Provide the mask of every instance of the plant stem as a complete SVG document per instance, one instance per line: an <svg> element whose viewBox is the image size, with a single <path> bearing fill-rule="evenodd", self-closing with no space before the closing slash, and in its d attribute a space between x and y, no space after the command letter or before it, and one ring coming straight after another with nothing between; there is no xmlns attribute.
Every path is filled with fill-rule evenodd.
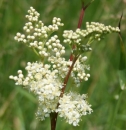
<svg viewBox="0 0 126 130"><path fill-rule="evenodd" d="M75 56L74 58L73 54L71 54L69 59L70 59L71 62L72 60L72 65L71 65L67 74L64 80L64 84L62 89L61 92L60 97L63 97L64 92L67 84L68 82L68 80L69 78L74 65L79 56ZM82 1L82 9L81 10L79 19L77 28L81 28L82 23L84 14L86 9L90 4L91 2L87 5L85 7L83 2ZM55 130L56 129L56 125L58 113L55 112L50 114L51 124L51 130ZM59 104L58 102L57 107L58 109ZM73 46L73 50L75 47L77 46Z"/></svg>
<svg viewBox="0 0 126 130"><path fill-rule="evenodd" d="M84 15L85 10L84 3L82 3L82 9L81 10L79 19L77 28L81 28L82 23Z"/></svg>
<svg viewBox="0 0 126 130"><path fill-rule="evenodd" d="M116 117L118 113L119 107L122 99L123 91L121 91L119 95L119 98L116 105L114 110L113 113L111 120L110 127L109 125L109 130L113 130L115 128L113 128Z"/></svg>
<svg viewBox="0 0 126 130"><path fill-rule="evenodd" d="M82 1L82 9L81 10L79 19L77 28L81 28L83 19L85 12L85 11L94 0L92 0L86 5L85 6L83 0ZM70 57L70 61L74 60L73 59L73 54L71 54ZM74 46L73 44L73 49L76 48L75 44Z"/></svg>
<svg viewBox="0 0 126 130"><path fill-rule="evenodd" d="M64 80L64 84L62 89L61 92L60 97L63 97L64 92L69 78L72 70L75 63L78 58L79 57L75 57L73 61L71 66L70 67L68 72ZM51 124L51 130L55 130L56 129L56 125L58 113L55 112L50 114ZM57 107L58 109L59 104L58 102Z"/></svg>
<svg viewBox="0 0 126 130"><path fill-rule="evenodd" d="M55 112L50 114L51 126L51 130L55 130L56 129L56 125L58 113Z"/></svg>
<svg viewBox="0 0 126 130"><path fill-rule="evenodd" d="M84 3L82 1L82 9L81 10L79 19L77 28L81 28L82 23L85 11ZM71 54L70 57L70 61L74 60L73 59L73 54ZM73 49L76 48L75 44L74 46L73 44Z"/></svg>
<svg viewBox="0 0 126 130"><path fill-rule="evenodd" d="M79 57L75 57L73 60L72 65L71 65L67 74L64 80L64 85L62 89L62 93L61 93L60 97L63 97L64 92L69 78L72 70L75 63L78 58Z"/></svg>

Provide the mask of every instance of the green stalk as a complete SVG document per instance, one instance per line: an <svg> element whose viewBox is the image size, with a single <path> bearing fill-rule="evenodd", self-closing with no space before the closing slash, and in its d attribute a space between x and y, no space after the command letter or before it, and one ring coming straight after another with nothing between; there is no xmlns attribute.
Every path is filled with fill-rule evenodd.
<svg viewBox="0 0 126 130"><path fill-rule="evenodd" d="M111 119L111 124L110 122L109 130L113 130L115 128L113 128L115 121L116 117L118 113L119 108L121 101L123 93L123 91L121 91L119 95L119 98L115 107L115 109Z"/></svg>

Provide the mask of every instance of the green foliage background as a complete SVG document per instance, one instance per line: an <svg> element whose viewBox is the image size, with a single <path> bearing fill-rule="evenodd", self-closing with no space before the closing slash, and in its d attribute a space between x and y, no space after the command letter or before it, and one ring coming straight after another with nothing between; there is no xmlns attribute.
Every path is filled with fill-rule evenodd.
<svg viewBox="0 0 126 130"><path fill-rule="evenodd" d="M25 16L30 6L32 6L41 14L41 18L45 24L50 24L53 16L60 17L65 25L58 33L61 40L62 38L62 32L66 29L70 29L75 30L77 27L77 25L81 8L81 0L15 0L0 0L0 130L50 130L50 122L49 118L42 122L36 120L35 114L37 107L37 102L35 96L31 93L22 88L22 86L15 86L13 81L8 78L10 74L16 75L17 70L20 69L24 70L25 65L29 61L35 61L39 59L30 49L25 46L14 41L13 38L18 31L21 32L25 22L26 22ZM81 86L77 91L81 93L88 93L89 98L88 99L94 111L91 115L85 116L78 127L74 127L68 124L60 118L58 118L57 130L110 130L126 130L126 91L124 90L119 101L114 98L116 95L120 95L121 89L120 90L118 71L119 64L120 58L120 42L119 38L117 34L109 34L104 40L92 44L93 51L85 54L89 56L88 62L91 66L91 78L87 82L83 82ZM126 42L125 37L126 33L126 0L95 0L86 11L82 27L84 30L86 21L90 21L101 22L107 25L118 26L118 22L123 10L124 13L121 27L124 43ZM85 3L88 3L88 0L85 0ZM69 53L65 55L68 57Z"/></svg>

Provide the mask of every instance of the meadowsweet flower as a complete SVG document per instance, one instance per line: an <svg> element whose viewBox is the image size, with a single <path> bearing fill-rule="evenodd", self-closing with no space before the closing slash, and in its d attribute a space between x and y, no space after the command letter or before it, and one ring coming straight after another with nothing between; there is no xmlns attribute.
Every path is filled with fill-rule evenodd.
<svg viewBox="0 0 126 130"><path fill-rule="evenodd" d="M39 103L39 107L41 110L42 111L43 109L43 114L41 114L41 116L43 115L44 116L39 119L44 119L44 117L45 117L52 112L54 112L56 108L63 85L59 78L58 77L55 73L55 71L53 71L49 70L50 66L51 65L46 64L44 65L41 63L32 63L28 62L26 68L26 69L28 73L26 77L24 79L24 75L23 75L21 70L18 71L18 76L10 76L11 79L15 80L17 86L18 85L22 85L29 89L30 91L34 92L38 99ZM37 111L36 115L40 116L40 110L38 108L38 113ZM46 108L46 112L45 110Z"/></svg>
<svg viewBox="0 0 126 130"><path fill-rule="evenodd" d="M120 29L117 27L106 26L103 24L96 22L90 22L92 23L86 22L86 29L84 30L78 28L77 30L76 28L76 31L69 30L65 30L63 34L64 39L64 43L66 43L70 45L72 47L74 45L76 45L76 47L73 52L74 54L79 53L83 53L89 51L93 50L92 49L90 46L91 43L96 40L99 41L104 38L105 35L111 33L116 32L116 33L120 32Z"/></svg>
<svg viewBox="0 0 126 130"><path fill-rule="evenodd" d="M87 96L83 94L84 95L76 94L78 93L69 92L71 93L64 94L62 98L59 99L59 102L60 104L57 110L58 113L59 111L59 116L64 118L69 124L73 124L73 126L77 126L80 120L81 120L81 116L84 115L90 114L92 112L91 105L88 104L86 100Z"/></svg>
<svg viewBox="0 0 126 130"><path fill-rule="evenodd" d="M50 39L47 43L48 38L50 35L50 34L59 29L59 26L63 26L63 23L61 23L61 19L59 18L54 17L52 21L52 25L46 26L45 27L44 23L40 20L39 19L40 14L32 7L30 7L30 9L28 11L28 15L26 15L26 17L28 20L28 21L23 28L25 33L26 34L22 34L18 32L14 38L16 41L21 42L27 44L27 46L31 47L32 48L36 49L36 52L37 50L39 55L40 53L40 55L45 57L49 56L49 52L48 51L47 53L48 49L52 49L52 47L53 47L51 43L54 42L56 47L58 44L58 48L59 47L62 54L64 53L64 47L63 49L60 43L59 45L59 40L57 39L58 37L56 35L51 38Z"/></svg>
<svg viewBox="0 0 126 130"><path fill-rule="evenodd" d="M92 50L91 43L95 40L100 41L106 34L114 32L118 32L120 31L118 27L104 26L106 25L95 22L86 22L86 30L76 29L75 31L69 30L64 30L63 35L64 40L62 41L66 44L69 44L73 58L77 58L75 62L68 60L64 57L66 47L62 44L57 35L53 35L52 33L59 30L59 27L64 25L59 18L54 17L52 20L52 24L47 26L39 19L40 14L31 6L26 17L28 21L23 28L24 34L18 32L14 38L18 42L23 43L29 47L41 58L41 62L37 61L32 63L28 61L26 68L27 74L28 75L24 76L22 71L18 69L18 75L16 76L11 75L9 78L14 80L16 85L22 85L26 88L32 92L37 96L38 104L38 110L35 115L41 120L43 120L47 117L51 114L49 113L58 112L60 117L63 117L70 124L74 126L78 126L82 116L92 113L91 105L88 104L86 100L87 96L83 94L81 95L73 92L65 93L61 97L63 87L65 86L64 80L69 73L69 71L73 64L72 70L70 75L74 81L75 85L79 88L81 81L87 81L90 76L89 72L90 66L86 64L87 56L84 55L85 52ZM46 61L47 65L44 61Z"/></svg>

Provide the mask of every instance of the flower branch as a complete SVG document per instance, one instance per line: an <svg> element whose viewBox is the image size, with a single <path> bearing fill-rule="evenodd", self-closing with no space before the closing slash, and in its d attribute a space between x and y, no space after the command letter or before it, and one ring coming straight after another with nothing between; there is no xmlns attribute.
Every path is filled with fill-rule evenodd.
<svg viewBox="0 0 126 130"><path fill-rule="evenodd" d="M86 64L87 56L83 55L87 52L92 50L91 45L92 41L99 41L104 38L106 34L113 33L119 33L120 31L118 27L106 26L100 23L94 22L89 23L88 21L86 24L86 29L80 29L85 9L88 7L93 0L86 6L82 5L82 8L78 24L78 28L74 31L70 30L64 30L63 35L64 40L63 40L64 44L61 43L57 35L53 35L52 33L59 30L59 27L64 25L59 18L54 17L51 25L47 26L39 19L40 14L32 7L28 10L28 14L26 17L28 21L23 28L25 34L17 33L14 39L18 42L20 42L33 49L38 56L39 54L40 60L32 63L28 61L26 68L27 74L28 75L24 76L22 71L18 69L18 75L16 76L11 75L9 78L14 80L16 85L22 85L26 88L32 92L37 96L38 104L38 109L36 113L37 118L42 121L46 119L44 118L50 117L51 125L51 130L56 130L57 115L58 116L65 119L68 123L74 125L72 126L77 126L81 120L81 117L88 114L91 114L92 110L91 107L86 100L87 97L85 93L81 95L77 93L72 91L68 92L65 92L65 89L68 82L69 77L71 76L73 80L76 87L80 87L81 81L87 81L90 76L88 72L90 70L90 66ZM65 44L69 44L72 55L68 61L64 56L66 49L64 45Z"/></svg>
<svg viewBox="0 0 126 130"><path fill-rule="evenodd" d="M69 69L68 73L65 78L64 81L64 83L63 88L62 88L60 97L63 97L64 92L69 78L72 70L76 61L77 61L78 57L75 57L73 61L72 60L72 64Z"/></svg>
<svg viewBox="0 0 126 130"><path fill-rule="evenodd" d="M85 12L85 11L94 0L90 1L86 6L84 6L84 2L82 0L82 9L81 10L79 19L77 28L81 28L82 23ZM70 57L70 61L74 60L73 59L73 55L71 53ZM76 47L74 44L72 48L75 49Z"/></svg>

